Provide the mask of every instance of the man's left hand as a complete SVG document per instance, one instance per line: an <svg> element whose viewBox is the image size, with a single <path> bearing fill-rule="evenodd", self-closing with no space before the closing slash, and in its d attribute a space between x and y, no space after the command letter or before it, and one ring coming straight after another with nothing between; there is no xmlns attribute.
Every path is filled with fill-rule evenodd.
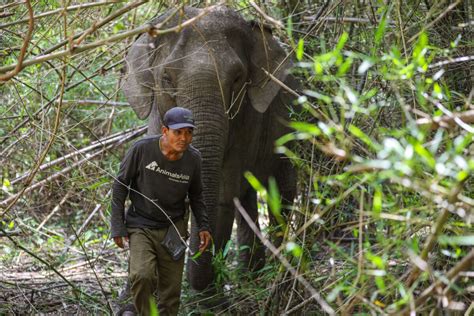
<svg viewBox="0 0 474 316"><path fill-rule="evenodd" d="M199 250L200 252L204 252L208 246L210 242L211 238L209 231L203 231L199 232L200 241Z"/></svg>

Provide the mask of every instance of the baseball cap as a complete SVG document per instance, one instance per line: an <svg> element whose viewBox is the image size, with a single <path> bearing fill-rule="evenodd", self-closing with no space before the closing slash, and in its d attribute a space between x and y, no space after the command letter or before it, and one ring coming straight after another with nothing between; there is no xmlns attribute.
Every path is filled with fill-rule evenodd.
<svg viewBox="0 0 474 316"><path fill-rule="evenodd" d="M179 107L174 107L166 112L163 118L164 125L172 129L178 129L188 127L195 128L194 122L193 115L191 111L185 108Z"/></svg>

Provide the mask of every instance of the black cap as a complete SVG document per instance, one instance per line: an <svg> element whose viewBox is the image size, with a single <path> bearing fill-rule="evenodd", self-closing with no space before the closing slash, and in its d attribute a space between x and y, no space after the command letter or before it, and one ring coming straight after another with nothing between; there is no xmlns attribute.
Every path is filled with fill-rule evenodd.
<svg viewBox="0 0 474 316"><path fill-rule="evenodd" d="M178 129L188 127L195 128L193 116L191 111L185 108L179 107L174 107L166 112L164 116L163 121L164 125L172 129Z"/></svg>

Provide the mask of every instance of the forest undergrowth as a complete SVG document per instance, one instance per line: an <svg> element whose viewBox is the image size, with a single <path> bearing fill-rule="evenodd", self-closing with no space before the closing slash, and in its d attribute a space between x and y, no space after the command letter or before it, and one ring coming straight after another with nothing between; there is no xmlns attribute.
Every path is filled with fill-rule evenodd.
<svg viewBox="0 0 474 316"><path fill-rule="evenodd" d="M236 262L241 249L233 239L222 251L214 253L215 282L221 290L216 296L217 307L211 308L185 282L180 313L191 316L199 313L263 315L292 314L390 315L471 315L474 311L474 231L472 225L474 217L474 105L474 51L473 36L474 8L470 1L229 1L225 2L247 18L270 26L294 62L291 72L299 80L300 88L291 92L295 97L289 124L293 132L277 140L275 150L286 155L298 169L298 195L292 205L283 205L274 179L265 187L250 173L244 175L258 193L263 242L268 246L266 267L254 273L243 273ZM120 90L124 55L136 35L148 31L144 23L163 10L180 7L177 1L96 2L27 0L0 4L0 158L2 169L0 200L0 314L112 314L127 275L127 251L120 251L109 237L111 184L124 154L133 142L147 132L143 121L138 120ZM269 212L279 218L281 246L273 245L277 229L267 225ZM190 1L189 5L207 7L211 1ZM236 200L237 211L244 211Z"/></svg>

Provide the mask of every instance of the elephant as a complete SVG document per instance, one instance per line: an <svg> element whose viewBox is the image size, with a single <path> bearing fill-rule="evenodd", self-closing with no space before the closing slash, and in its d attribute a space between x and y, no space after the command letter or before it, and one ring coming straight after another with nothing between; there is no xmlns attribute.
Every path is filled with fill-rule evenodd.
<svg viewBox="0 0 474 316"><path fill-rule="evenodd" d="M126 63L121 87L127 100L140 119L148 119L148 134L159 134L162 115L169 109L176 106L188 108L193 112L196 128L192 145L201 152L202 158L203 193L216 249L222 249L231 237L234 218L238 223L237 239L238 245L249 245L242 255L243 265L252 271L264 265L264 249L246 222L235 209L233 200L236 196L258 226L257 195L244 177L244 171L250 171L265 184L269 176L274 176L283 199L291 203L296 193L296 173L290 161L281 154L274 153L275 140L291 131L285 122L289 120L289 108L294 98L282 86L295 87L295 79L289 72L291 61L269 28L257 23L247 21L232 9L225 6L216 6L192 24L183 28L179 31L154 37L147 33L140 35L130 47L125 58ZM211 254L207 252L195 260L188 260L187 267L188 280L192 288L201 291L212 286L214 276L211 261ZM163 27L172 27L201 13L203 9L185 6L178 14L173 15L169 12L155 18L150 22L154 25L165 22ZM194 250L198 247L197 227L192 220L190 247Z"/></svg>

